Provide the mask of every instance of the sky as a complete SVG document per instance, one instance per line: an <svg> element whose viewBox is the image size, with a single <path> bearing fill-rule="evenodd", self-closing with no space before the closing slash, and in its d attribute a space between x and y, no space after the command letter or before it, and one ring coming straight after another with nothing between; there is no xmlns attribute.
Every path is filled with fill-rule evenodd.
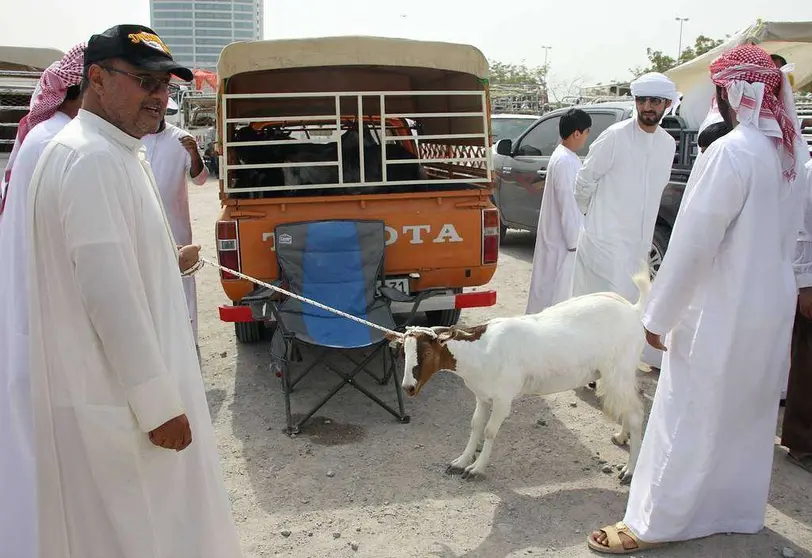
<svg viewBox="0 0 812 558"><path fill-rule="evenodd" d="M718 39L745 28L760 18L766 21L812 21L812 0L739 0L732 2L717 0L682 0L678 2L623 3L600 0L507 2L495 0L412 0L405 2L386 0L265 0L265 39L292 38L340 35L372 35L464 43L476 46L491 60L535 66L544 64L546 52L550 66L550 82L554 89L629 79L631 67L646 65L646 48L650 47L676 57L679 48L680 26L675 17L687 17L683 30L683 45L691 45L699 34ZM93 34L120 23L140 23L149 25L149 0L16 0L13 8L0 17L0 45L53 47L64 51ZM542 46L552 47L548 52Z"/></svg>

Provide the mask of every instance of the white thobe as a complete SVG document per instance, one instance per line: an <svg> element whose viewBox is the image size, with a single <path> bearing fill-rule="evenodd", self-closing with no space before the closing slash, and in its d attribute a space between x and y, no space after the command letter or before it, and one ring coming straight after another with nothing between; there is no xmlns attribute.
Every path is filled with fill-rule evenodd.
<svg viewBox="0 0 812 558"><path fill-rule="evenodd" d="M30 361L37 469L39 548L41 558L209 558L240 557L240 548L218 461L217 451L178 266L178 257L140 141L84 109L47 147L31 182L29 202L30 282ZM148 432L184 413L188 416L194 441L182 452L159 448L149 441Z"/></svg>
<svg viewBox="0 0 812 558"><path fill-rule="evenodd" d="M555 149L549 161L539 217L527 309L527 314L540 312L546 308L569 298L571 294L573 266L576 252L570 250L576 249L583 218L573 194L576 176L581 166L581 162L577 155L562 144Z"/></svg>
<svg viewBox="0 0 812 558"><path fill-rule="evenodd" d="M812 160L808 160L805 166L809 195L805 201L803 222L796 248L795 265L795 272L799 287L800 288L812 286Z"/></svg>
<svg viewBox="0 0 812 558"><path fill-rule="evenodd" d="M146 148L146 157L152 169L167 218L176 241L182 245L192 244L192 232L188 194L188 180L191 167L191 157L179 140L186 136L191 136L185 131L168 123L163 131L145 136L142 140ZM184 277L183 282L187 305L196 342L198 337L196 285L194 277ZM191 179L195 185L203 185L208 177L208 170L204 164L202 171Z"/></svg>
<svg viewBox="0 0 812 558"><path fill-rule="evenodd" d="M585 215L583 228L576 254L573 277L573 296L609 291L619 294L633 303L638 299L638 290L631 278L647 263L663 190L669 181L676 148L675 140L659 126L654 133L648 133L641 129L635 116L612 126L602 133L592 145L576 180L575 197L581 210ZM654 366L659 366L661 355L652 350L645 350L643 360Z"/></svg>
<svg viewBox="0 0 812 558"><path fill-rule="evenodd" d="M806 163L806 171L805 176L808 181L808 186L810 194L805 203L804 222L796 249L796 277L798 281L799 288L812 286L812 159ZM782 387L780 399L786 399L788 389L789 375L789 366L784 372L782 382Z"/></svg>
<svg viewBox="0 0 812 558"><path fill-rule="evenodd" d="M56 112L52 117L31 129L18 151L7 192L8 196L0 225L0 252L3 264L0 268L0 495L0 557L31 558L36 557L36 508L33 435L33 423L28 364L28 273L27 224L28 186L40 156L52 138L72 119L62 112Z"/></svg>
<svg viewBox="0 0 812 558"><path fill-rule="evenodd" d="M715 142L697 162L679 212L668 251L653 287L643 321L649 331L664 336L668 347L632 484L624 522L643 541L654 542L686 540L724 532L755 533L763 527L770 480L781 377L789 363L791 335L798 295L793 263L804 198L807 194L806 181L784 182L774 140L752 127L743 124Z"/></svg>

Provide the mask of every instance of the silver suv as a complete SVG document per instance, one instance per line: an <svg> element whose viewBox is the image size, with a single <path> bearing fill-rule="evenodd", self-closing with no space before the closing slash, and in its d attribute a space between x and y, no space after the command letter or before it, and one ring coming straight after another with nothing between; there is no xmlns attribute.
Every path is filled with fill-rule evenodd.
<svg viewBox="0 0 812 558"><path fill-rule="evenodd" d="M623 102L611 102L569 107L546 113L518 137L499 140L494 147L493 161L494 175L494 192L493 201L500 212L502 240L508 228L536 232L549 159L559 142L559 122L562 115L571 108L579 108L587 112L593 120L589 140L578 154L583 159L587 154L591 143L610 126L622 120L632 117L634 105L633 101ZM656 275L665 253L673 225L690 171L697 154L695 131L687 130L683 120L675 115L664 118L662 125L677 141L677 149L671 179L663 194L649 258L652 277Z"/></svg>

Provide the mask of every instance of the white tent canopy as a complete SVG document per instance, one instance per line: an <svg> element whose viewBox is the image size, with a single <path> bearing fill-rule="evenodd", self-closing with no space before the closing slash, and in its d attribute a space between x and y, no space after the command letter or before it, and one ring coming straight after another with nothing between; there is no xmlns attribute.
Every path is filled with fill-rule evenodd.
<svg viewBox="0 0 812 558"><path fill-rule="evenodd" d="M759 22L743 30L736 33L721 45L694 59L667 71L666 75L676 83L678 91L683 93L680 115L686 122L689 127L696 128L702 123L708 113L715 89L710 79L709 66L719 55L741 44L756 44L771 54L778 54L796 67L793 71L796 91L812 82L812 22Z"/></svg>

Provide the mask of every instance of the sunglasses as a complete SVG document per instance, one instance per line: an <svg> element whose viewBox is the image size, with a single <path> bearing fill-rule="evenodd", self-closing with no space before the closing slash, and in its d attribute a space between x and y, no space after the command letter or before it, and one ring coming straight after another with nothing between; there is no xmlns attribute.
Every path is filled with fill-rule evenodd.
<svg viewBox="0 0 812 558"><path fill-rule="evenodd" d="M659 97L643 96L639 96L635 98L636 103L643 105L648 102L654 107L658 107L667 101L666 99Z"/></svg>
<svg viewBox="0 0 812 558"><path fill-rule="evenodd" d="M168 80L145 76L141 76L107 66L99 66L107 72L121 74L127 76L136 81L138 81L141 88L148 93L154 93L158 91L166 89L171 94L176 93L180 89L178 85L172 83Z"/></svg>

